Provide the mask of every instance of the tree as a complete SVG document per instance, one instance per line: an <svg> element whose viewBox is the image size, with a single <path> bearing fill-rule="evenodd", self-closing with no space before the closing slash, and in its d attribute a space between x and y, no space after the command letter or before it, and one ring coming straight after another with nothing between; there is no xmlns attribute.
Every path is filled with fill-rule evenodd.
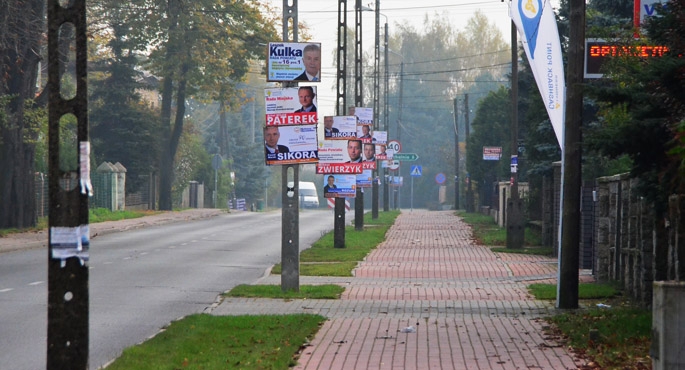
<svg viewBox="0 0 685 370"><path fill-rule="evenodd" d="M126 40L127 36L126 26L118 22L114 17L109 19L112 36L108 43L111 53L110 57L98 60L95 66L107 76L103 79L91 79L94 88L90 98L90 117L92 150L96 165L105 161L114 163L120 162L127 170L126 192L136 192L144 183L140 175L147 175L156 170L159 156L159 144L156 135L158 128L157 114L142 99L137 90L144 88L153 88L144 86L140 82L142 73L135 70L138 57L135 53L135 46Z"/></svg>
<svg viewBox="0 0 685 370"><path fill-rule="evenodd" d="M400 25L398 34L391 39L391 45L400 45L394 50L403 56L404 72L401 77L403 94L401 103L399 97L399 79L392 85L391 108L391 139L400 139L403 152L416 152L423 162L423 176L414 180L416 200L413 204L422 204L435 201L434 183L432 179L437 173L447 172L450 179L455 173L449 174L455 167L453 100L457 98L462 102L465 93L469 93L470 108L476 107L479 99L506 82L503 78L509 67L509 47L494 24L490 24L482 13L476 13L467 23L464 30L455 30L449 19L437 15L424 21L424 26L420 32L408 25ZM460 102L459 139L464 140L464 117L463 106ZM410 166L402 165L400 174L408 180ZM404 206L408 206L409 197L405 197ZM397 69L397 64L393 63L390 68ZM446 191L452 197L453 191Z"/></svg>
<svg viewBox="0 0 685 370"><path fill-rule="evenodd" d="M0 0L0 9L4 9L0 15L0 228L7 228L11 227L22 228L34 226L36 222L34 179L35 146L39 130L37 123L27 118L27 107L32 107L32 100L36 95L36 86L38 67L41 58L39 52L42 48L45 29L45 1L40 0L15 1L11 0Z"/></svg>
<svg viewBox="0 0 685 370"><path fill-rule="evenodd" d="M249 67L248 60L263 58L263 44L276 38L273 23L263 17L256 2L226 2L209 0L187 3L180 0L171 0L167 2L139 0L133 3L145 11L136 12L145 20L137 31L149 37L156 48L151 52L149 69L162 78L161 127L160 125L162 148L160 166L160 209L169 211L172 207L173 163L183 129L187 97L198 94L203 89L221 86L225 89L217 92L218 99L227 100L226 94L233 91L231 87L243 78Z"/></svg>
<svg viewBox="0 0 685 370"><path fill-rule="evenodd" d="M491 92L479 102L474 119L472 123L473 131L467 143L467 166L473 181L479 181L487 179L507 178L510 172L508 157L505 153L511 153L510 141L510 113L509 108L511 99L509 89L502 86L496 91ZM502 147L502 159L498 161L489 161L483 160L482 149L487 146L492 147Z"/></svg>
<svg viewBox="0 0 685 370"><path fill-rule="evenodd" d="M685 116L685 93L683 88L685 64L680 56L685 52L685 46L680 36L685 29L682 19L685 14L685 8L679 2L669 2L668 7L669 11L657 20L647 23L642 40L633 40L632 30L624 33L623 43L628 49L643 43L665 45L671 50L662 58L640 58L630 55L613 58L607 67L604 81L593 86L590 92L601 108L598 118L588 130L587 141L589 149L610 158L620 158L625 155L631 159L631 175L640 180L641 193L656 206L657 214L665 210L668 195L674 192L682 192L684 188L682 165L682 123Z"/></svg>

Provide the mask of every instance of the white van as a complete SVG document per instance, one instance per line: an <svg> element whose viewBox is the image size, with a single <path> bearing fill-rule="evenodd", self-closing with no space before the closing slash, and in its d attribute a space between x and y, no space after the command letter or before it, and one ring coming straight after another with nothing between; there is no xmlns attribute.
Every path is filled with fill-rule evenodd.
<svg viewBox="0 0 685 370"><path fill-rule="evenodd" d="M301 208L319 208L319 201L318 192L316 186L313 182L299 182L299 199Z"/></svg>

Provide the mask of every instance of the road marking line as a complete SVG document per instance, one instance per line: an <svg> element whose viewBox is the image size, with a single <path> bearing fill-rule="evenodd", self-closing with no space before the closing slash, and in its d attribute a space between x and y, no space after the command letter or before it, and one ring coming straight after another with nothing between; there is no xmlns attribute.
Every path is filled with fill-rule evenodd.
<svg viewBox="0 0 685 370"><path fill-rule="evenodd" d="M29 286L33 286L40 285L44 283L44 281L35 281L37 282L33 282L28 284Z"/></svg>
<svg viewBox="0 0 685 370"><path fill-rule="evenodd" d="M6 288L4 289L0 289L0 293L3 293L8 292L13 290L13 288Z"/></svg>

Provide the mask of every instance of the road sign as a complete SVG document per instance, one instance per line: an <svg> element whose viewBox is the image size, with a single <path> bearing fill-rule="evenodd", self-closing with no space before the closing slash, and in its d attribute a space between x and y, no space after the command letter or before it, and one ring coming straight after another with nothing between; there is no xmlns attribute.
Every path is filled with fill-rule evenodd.
<svg viewBox="0 0 685 370"><path fill-rule="evenodd" d="M222 164L222 159L221 155L217 154L215 154L212 160L212 165L214 170L217 170L221 168Z"/></svg>
<svg viewBox="0 0 685 370"><path fill-rule="evenodd" d="M438 173L437 175L436 173L435 179L436 183L440 185L444 184L446 180L446 177L444 173Z"/></svg>
<svg viewBox="0 0 685 370"><path fill-rule="evenodd" d="M418 165L412 165L410 171L410 175L413 177L418 177L422 176L422 166Z"/></svg>
<svg viewBox="0 0 685 370"><path fill-rule="evenodd" d="M400 165L400 162L396 160L387 161L389 162L388 168L392 169L390 170L395 170L399 169Z"/></svg>
<svg viewBox="0 0 685 370"><path fill-rule="evenodd" d="M401 150L401 145L399 141L395 140L389 140L386 146L387 149L392 150L395 154L400 152Z"/></svg>
<svg viewBox="0 0 685 370"><path fill-rule="evenodd" d="M393 160L404 161L414 161L418 159L420 157L415 153L397 153L393 155Z"/></svg>

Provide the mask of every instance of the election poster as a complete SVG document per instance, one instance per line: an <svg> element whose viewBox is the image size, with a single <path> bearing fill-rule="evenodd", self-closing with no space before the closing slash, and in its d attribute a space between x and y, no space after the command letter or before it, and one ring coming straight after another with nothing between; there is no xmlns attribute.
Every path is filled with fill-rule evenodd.
<svg viewBox="0 0 685 370"><path fill-rule="evenodd" d="M355 139L357 135L357 118L354 116L324 116L324 139L329 140L344 140Z"/></svg>
<svg viewBox="0 0 685 370"><path fill-rule="evenodd" d="M376 159L379 160L385 160L389 159L388 157L387 148L385 144L376 144L375 147Z"/></svg>
<svg viewBox="0 0 685 370"><path fill-rule="evenodd" d="M373 108L361 107L349 107L349 114L358 117L358 125L373 125Z"/></svg>
<svg viewBox="0 0 685 370"><path fill-rule="evenodd" d="M308 125L299 125L295 126L264 126L265 153L265 159L266 165L282 165L293 164L318 163L318 156L317 135L316 126Z"/></svg>
<svg viewBox="0 0 685 370"><path fill-rule="evenodd" d="M313 125L318 123L316 92L316 87L312 86L301 86L301 87L265 89L265 100L266 126L306 125L312 124Z"/></svg>
<svg viewBox="0 0 685 370"><path fill-rule="evenodd" d="M377 144L387 144L387 131L373 131L372 134L372 143Z"/></svg>
<svg viewBox="0 0 685 370"><path fill-rule="evenodd" d="M370 125L358 125L357 128L357 138L363 142L361 143L372 143L372 139L373 135L372 126Z"/></svg>
<svg viewBox="0 0 685 370"><path fill-rule="evenodd" d="M331 198L356 197L356 175L336 175L330 174L324 177L324 183L323 190L325 198Z"/></svg>
<svg viewBox="0 0 685 370"><path fill-rule="evenodd" d="M363 169L363 165L361 161L361 150L357 162L350 162L350 155L348 151L348 141L336 140L323 140L319 142L318 151L319 161L316 167L316 174L356 174L361 173ZM351 143L353 156L357 152L356 143ZM350 140L354 142L355 140Z"/></svg>
<svg viewBox="0 0 685 370"><path fill-rule="evenodd" d="M310 82L319 82L321 79L321 43L293 43L273 42L268 44L267 75L267 81L274 82L289 82L293 81Z"/></svg>
<svg viewBox="0 0 685 370"><path fill-rule="evenodd" d="M358 187L363 188L369 188L373 186L373 171L369 169L370 170L364 170L360 175L359 173L356 177L356 183Z"/></svg>

